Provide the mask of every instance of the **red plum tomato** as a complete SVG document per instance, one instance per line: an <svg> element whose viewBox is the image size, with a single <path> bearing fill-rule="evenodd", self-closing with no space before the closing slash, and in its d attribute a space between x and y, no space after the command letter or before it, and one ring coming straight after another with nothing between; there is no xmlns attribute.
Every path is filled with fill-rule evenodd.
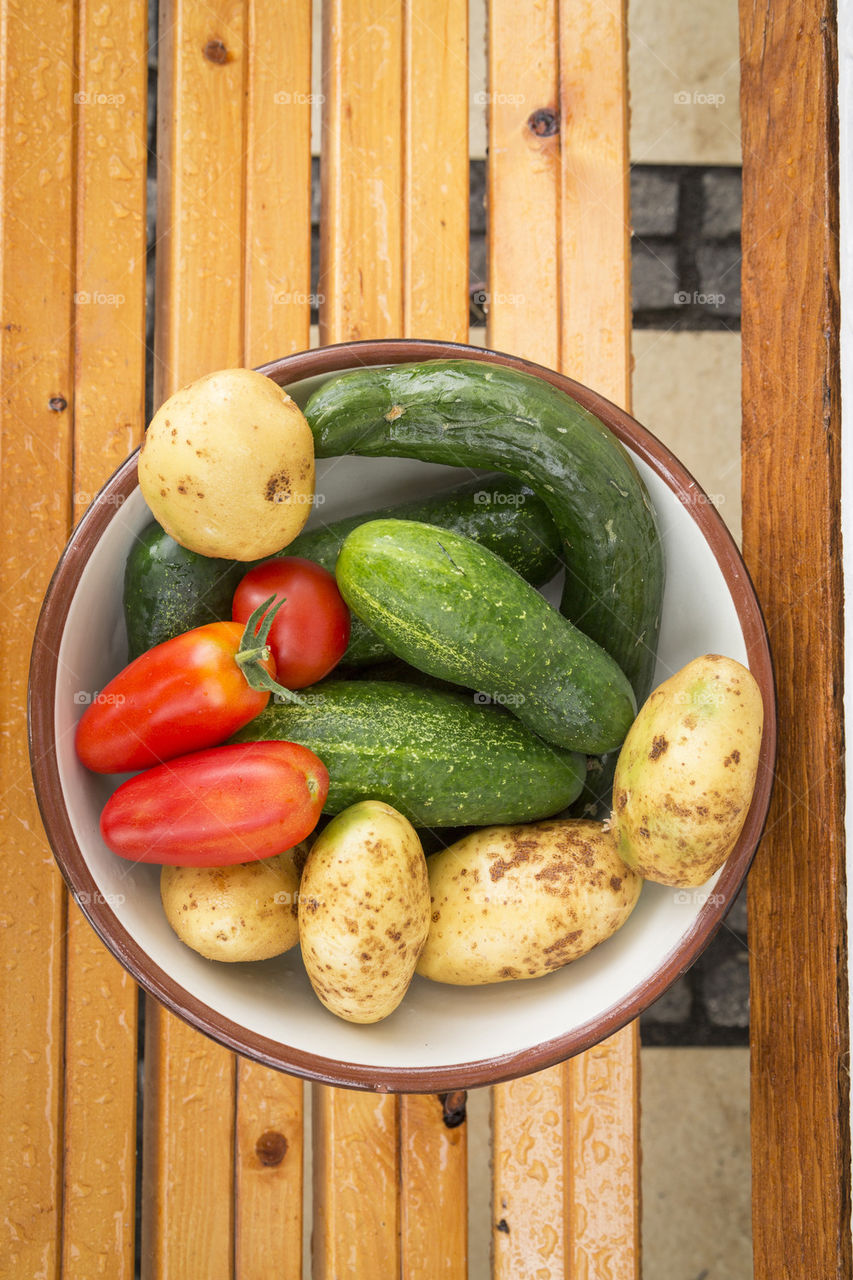
<svg viewBox="0 0 853 1280"><path fill-rule="evenodd" d="M75 741L78 757L87 768L100 773L123 773L151 767L177 756L220 744L264 710L272 690L281 689L275 681L275 664L266 645L266 633L273 619L270 599L260 603L250 625L243 629L236 621L211 623L180 634L148 650L118 673L88 706L78 724Z"/></svg>
<svg viewBox="0 0 853 1280"><path fill-rule="evenodd" d="M329 776L321 760L309 748L290 742L268 741L224 745L182 756L138 774L121 785L109 799L101 815L101 832L106 845L117 855L136 862L207 867L231 865L274 856L296 845L314 830L328 794Z"/></svg>

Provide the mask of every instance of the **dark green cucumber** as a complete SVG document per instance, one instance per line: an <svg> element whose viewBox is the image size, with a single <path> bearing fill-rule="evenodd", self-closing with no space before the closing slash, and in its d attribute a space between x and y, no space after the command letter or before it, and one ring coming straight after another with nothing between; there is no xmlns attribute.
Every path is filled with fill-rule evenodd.
<svg viewBox="0 0 853 1280"><path fill-rule="evenodd" d="M599 754L620 746L636 714L632 686L613 659L562 615L492 551L452 531L413 521L381 520L364 523L346 537L335 568L339 588L350 609L365 620L396 656L433 676L475 689L507 706L520 721L546 741L573 750Z"/></svg>
<svg viewBox="0 0 853 1280"><path fill-rule="evenodd" d="M236 742L275 739L297 742L312 749L325 763L331 779L325 812L334 814L362 799L379 798L396 807L418 827L471 826L530 821L562 811L580 792L586 769L585 757L547 745L500 707L478 705L471 695L441 692L400 682L329 680L303 692L300 706L274 702L235 736Z"/></svg>
<svg viewBox="0 0 853 1280"><path fill-rule="evenodd" d="M208 558L186 549L169 536L156 521L148 525L135 542L126 562L124 584L124 608L128 640L129 656L131 660L155 645L192 628L231 617L232 598L237 585L249 566L239 562Z"/></svg>
<svg viewBox="0 0 853 1280"><path fill-rule="evenodd" d="M333 573L341 545L348 534L369 519L392 518L421 521L452 529L481 543L499 555L527 580L537 587L548 581L562 568L561 539L545 504L526 486L508 475L490 475L471 480L451 490L387 507L374 512L341 519L323 527L300 534L281 554L302 556L318 563ZM381 661L389 656L387 648L362 620L355 617L352 621L350 642L343 660L344 664L359 665Z"/></svg>
<svg viewBox="0 0 853 1280"><path fill-rule="evenodd" d="M528 483L547 505L563 538L567 571L561 611L610 654L631 680L639 703L647 696L652 683L664 585L663 555L655 515L646 487L628 454L605 425L565 393L537 377L502 365L468 360L440 360L414 364L364 368L334 376L310 396L304 411L313 431L318 457L347 454L405 456L457 465L500 469Z"/></svg>

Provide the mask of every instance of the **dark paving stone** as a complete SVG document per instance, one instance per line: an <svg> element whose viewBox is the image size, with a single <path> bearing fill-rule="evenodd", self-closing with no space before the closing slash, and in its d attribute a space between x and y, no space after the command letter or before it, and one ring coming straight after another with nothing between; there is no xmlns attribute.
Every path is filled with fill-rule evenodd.
<svg viewBox="0 0 853 1280"><path fill-rule="evenodd" d="M663 1024L684 1023L690 1016L693 997L687 977L683 976L676 981L647 1011L643 1016L650 1021Z"/></svg>
<svg viewBox="0 0 853 1280"><path fill-rule="evenodd" d="M487 250L485 233L473 233L470 238L469 249L469 279L473 286L484 287L487 276Z"/></svg>
<svg viewBox="0 0 853 1280"><path fill-rule="evenodd" d="M635 235L642 237L653 235L660 236L671 236L675 233L678 212L679 194L679 171L673 167L663 168L636 166L631 170L630 187L630 202L631 222Z"/></svg>
<svg viewBox="0 0 853 1280"><path fill-rule="evenodd" d="M641 240L635 238L632 244L632 297L634 310L659 310L672 307L679 290L679 276L676 250L674 245L658 244L652 246Z"/></svg>
<svg viewBox="0 0 853 1280"><path fill-rule="evenodd" d="M744 937L747 937L747 888L745 883L725 918L724 926Z"/></svg>
<svg viewBox="0 0 853 1280"><path fill-rule="evenodd" d="M748 954L745 950L734 954L705 975L703 986L704 999L710 1021L715 1024L728 1027L747 1027L749 1019L748 982Z"/></svg>
<svg viewBox="0 0 853 1280"><path fill-rule="evenodd" d="M703 244L698 247L696 257L700 282L696 300L706 310L717 311L721 316L739 315L741 307L740 250L739 245L717 244Z"/></svg>
<svg viewBox="0 0 853 1280"><path fill-rule="evenodd" d="M147 144L149 151L149 165L155 149L157 108L156 107L156 92L151 91L152 83L156 89L156 71L149 69L149 91L147 97Z"/></svg>
<svg viewBox="0 0 853 1280"><path fill-rule="evenodd" d="M147 178L146 234L147 247L153 250L156 240L156 203L157 189L156 178L150 174Z"/></svg>
<svg viewBox="0 0 853 1280"><path fill-rule="evenodd" d="M486 205L486 162L482 160L474 160L470 162L469 185L469 225L472 233L485 233L487 224Z"/></svg>
<svg viewBox="0 0 853 1280"><path fill-rule="evenodd" d="M703 175L702 182L704 201L704 212L702 230L704 236L710 238L739 237L741 228L741 202L742 186L740 170L735 168L727 169L710 169Z"/></svg>
<svg viewBox="0 0 853 1280"><path fill-rule="evenodd" d="M310 214L312 226L319 226L321 210L321 190L320 161L319 157L312 157L311 166L311 212Z"/></svg>
<svg viewBox="0 0 853 1280"><path fill-rule="evenodd" d="M148 17L148 68L156 70L158 63L158 28L159 20L158 5L155 0L149 0Z"/></svg>
<svg viewBox="0 0 853 1280"><path fill-rule="evenodd" d="M727 918L693 965L664 996L641 1015L641 1041L650 1046L748 1046L749 990L748 953L744 936L730 926ZM673 995L679 986L690 995L689 1006L683 994Z"/></svg>

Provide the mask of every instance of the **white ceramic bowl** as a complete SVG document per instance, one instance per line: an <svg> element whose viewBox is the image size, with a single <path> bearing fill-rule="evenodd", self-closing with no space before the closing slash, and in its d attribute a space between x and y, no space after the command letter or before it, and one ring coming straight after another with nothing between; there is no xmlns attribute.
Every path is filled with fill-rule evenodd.
<svg viewBox="0 0 853 1280"><path fill-rule="evenodd" d="M512 1078L563 1060L616 1030L650 1004L692 963L724 916L746 873L768 810L775 745L775 709L769 648L759 608L739 553L711 502L677 460L639 424L593 393L545 369L498 353L451 344L402 341L347 344L291 356L264 368L299 401L330 374L353 366L452 356L498 361L535 373L568 390L600 416L631 450L657 510L665 546L667 577L656 684L699 654L719 651L750 666L764 693L766 723L757 790L741 839L721 873L701 890L676 890L648 883L624 928L588 955L542 979L466 989L434 984L417 976L399 1010L378 1025L359 1026L336 1019L315 998L296 950L267 962L225 965L205 960L177 941L160 907L158 867L130 864L112 855L99 836L99 814L116 780L91 774L76 760L73 733L84 704L127 661L121 593L125 560L135 538L151 518L136 483L135 454L108 482L77 527L50 584L36 633L31 684L31 740L34 776L47 834L70 889L103 940L146 990L198 1028L241 1053L278 1068L326 1082L380 1090L438 1091ZM452 468L399 459L346 458L318 463L317 490L324 500L311 519L335 518L448 486L459 474Z"/></svg>

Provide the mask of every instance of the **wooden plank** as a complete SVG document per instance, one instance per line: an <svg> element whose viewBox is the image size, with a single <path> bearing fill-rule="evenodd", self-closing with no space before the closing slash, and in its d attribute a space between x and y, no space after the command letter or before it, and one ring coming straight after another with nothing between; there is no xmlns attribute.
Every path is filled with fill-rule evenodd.
<svg viewBox="0 0 853 1280"><path fill-rule="evenodd" d="M74 510L79 516L99 487L141 439L144 418L147 117L147 5L133 0L119 12L82 0L78 12L78 77L75 107L77 149L74 428ZM107 950L75 905L68 916L65 1051L65 1131L63 1253L64 1274L134 1276L137 1054L137 987Z"/></svg>
<svg viewBox="0 0 853 1280"><path fill-rule="evenodd" d="M561 151L560 227L561 371L592 387L630 411L631 300L628 126L627 1L604 5L585 0L560 0L559 16Z"/></svg>
<svg viewBox="0 0 853 1280"><path fill-rule="evenodd" d="M494 0L490 9L489 102L489 344L564 370L628 408L630 401L630 244L627 211L627 95L624 6L603 7L586 0L567 0L530 7ZM495 1277L602 1275L633 1278L639 1271L638 1048L635 1026L566 1064L493 1090L494 1177L493 1234ZM532 62L517 35L526 25L538 54Z"/></svg>
<svg viewBox="0 0 853 1280"><path fill-rule="evenodd" d="M560 163L557 11L554 2L527 6L519 0L492 0L489 10L488 85L488 345L558 367L560 355L559 203ZM492 1240L494 1280L513 1280L532 1275L548 1280L567 1274L567 1105L564 1067L558 1067L493 1088L492 1098L493 1184Z"/></svg>
<svg viewBox="0 0 853 1280"><path fill-rule="evenodd" d="M404 37L404 283L403 332L410 337L468 341L468 132L467 11L450 0L414 0L406 6ZM447 1115L452 1125L445 1124L445 1106L436 1095L405 1095L400 1098L400 1209L402 1274L405 1280L463 1279L467 1273L467 1121L458 1122L465 1103L463 1093L451 1099L458 1110Z"/></svg>
<svg viewBox="0 0 853 1280"><path fill-rule="evenodd" d="M245 363L252 367L309 346L311 270L311 2L281 5L280 0L249 0L246 147Z"/></svg>
<svg viewBox="0 0 853 1280"><path fill-rule="evenodd" d="M437 1280L441 1277L463 1280L467 1273L467 1120L459 1121L458 1113L448 1115L453 1127L445 1123L445 1109L441 1098L435 1095L405 1095L400 1098L400 1219L403 1280ZM457 1108L464 1108L464 1091L456 1099Z"/></svg>
<svg viewBox="0 0 853 1280"><path fill-rule="evenodd" d="M630 411L631 301L628 129L627 2L604 6L585 0L560 0L561 234L561 369ZM634 1280L640 1273L639 1033L636 1023L566 1064L569 1112L568 1135L570 1274L605 1274L612 1280Z"/></svg>
<svg viewBox="0 0 853 1280"><path fill-rule="evenodd" d="M324 9L321 257L319 290L324 299L320 312L320 336L323 343L362 338L399 336L402 320L402 64L403 6L401 0L329 0ZM313 1112L314 1200L313 1273L315 1280L346 1276L356 1280L398 1274L400 1268L398 1099L315 1086Z"/></svg>
<svg viewBox="0 0 853 1280"><path fill-rule="evenodd" d="M568 1149L570 1225L570 1275L605 1275L614 1280L632 1280L640 1274L639 1026L636 1021L603 1042L566 1063L569 1108Z"/></svg>
<svg viewBox="0 0 853 1280"><path fill-rule="evenodd" d="M73 407L72 295L74 288L73 196L74 192L74 15L70 6L4 0L0 7L0 40L4 70L0 104L0 195L3 211L0 293L2 469L0 476L0 515L4 552L0 566L0 658L4 675L0 692L0 772L3 778L2 821L3 898L0 952L5 994L0 1009L0 1050L4 1066L0 1105L2 1146L0 1194L4 1207L0 1254L7 1275L57 1277L61 1252L62 1082L66 895L43 833L30 780L26 727L27 657L41 600L68 533L71 511L71 423Z"/></svg>
<svg viewBox="0 0 853 1280"><path fill-rule="evenodd" d="M250 367L309 345L310 304L310 180L311 4L281 6L278 0L253 0L249 7L247 85L244 361ZM235 1271L240 1280L298 1280L302 1273L303 1171L303 1081L238 1057L235 1183Z"/></svg>
<svg viewBox="0 0 853 1280"><path fill-rule="evenodd" d="M410 0L405 9L404 58L405 161L404 230L404 310L402 336L468 342L468 221L469 191L468 130L467 9L451 0Z"/></svg>
<svg viewBox="0 0 853 1280"><path fill-rule="evenodd" d="M326 298L320 313L320 343L400 335L402 323L402 112L402 56L403 0L329 0L324 7L323 91L325 96L321 163L322 195L320 292Z"/></svg>
<svg viewBox="0 0 853 1280"><path fill-rule="evenodd" d="M242 0L218 0L200 7L189 0L166 0L161 4L158 88L158 244L156 267L155 406L182 385L204 373L242 363L242 323L244 300L244 169L245 15Z"/></svg>
<svg viewBox="0 0 853 1280"><path fill-rule="evenodd" d="M840 554L840 449L837 138L837 64L835 7L820 0L797 0L786 8L743 3L741 18L743 154L743 547L763 606L774 656L781 733L772 810L749 880L754 1265L756 1280L789 1276L847 1276L851 1275L848 996L845 911L844 734L842 714L843 598Z"/></svg>
<svg viewBox="0 0 853 1280"><path fill-rule="evenodd" d="M158 230L155 400L159 401L181 385L210 370L243 363L245 16L243 4L218 0L202 7L185 0L161 5L159 92ZM143 1213L143 1275L151 1280L184 1280L188 1277L229 1277L233 1270L234 1230L233 1186L235 1079L235 1057L149 1000L146 1033Z"/></svg>
<svg viewBox="0 0 853 1280"><path fill-rule="evenodd" d="M488 126L489 150L487 170L488 242L488 342L493 348L533 359L549 367L560 368L560 253L559 230L560 156L557 0L490 0L488 14Z"/></svg>
<svg viewBox="0 0 853 1280"><path fill-rule="evenodd" d="M233 1133L235 1078L235 1057L190 1028L149 997L146 1004L143 1133L142 1280L182 1280L232 1276L233 1254Z"/></svg>
<svg viewBox="0 0 853 1280"><path fill-rule="evenodd" d="M569 1210L566 1159L568 1122L565 1069L559 1066L494 1087L492 1103L493 1177L493 1274L496 1280L522 1280L527 1277L545 1280L570 1275L568 1229Z"/></svg>
<svg viewBox="0 0 853 1280"><path fill-rule="evenodd" d="M397 1277L400 1267L398 1103L394 1095L373 1095L315 1085L313 1112L313 1195L314 1211L312 1244L313 1280L338 1280L339 1276L354 1280L372 1280L380 1276Z"/></svg>
<svg viewBox="0 0 853 1280"><path fill-rule="evenodd" d="M295 1280L302 1276L303 1160L303 1081L238 1057L235 1187L235 1274L241 1280Z"/></svg>

